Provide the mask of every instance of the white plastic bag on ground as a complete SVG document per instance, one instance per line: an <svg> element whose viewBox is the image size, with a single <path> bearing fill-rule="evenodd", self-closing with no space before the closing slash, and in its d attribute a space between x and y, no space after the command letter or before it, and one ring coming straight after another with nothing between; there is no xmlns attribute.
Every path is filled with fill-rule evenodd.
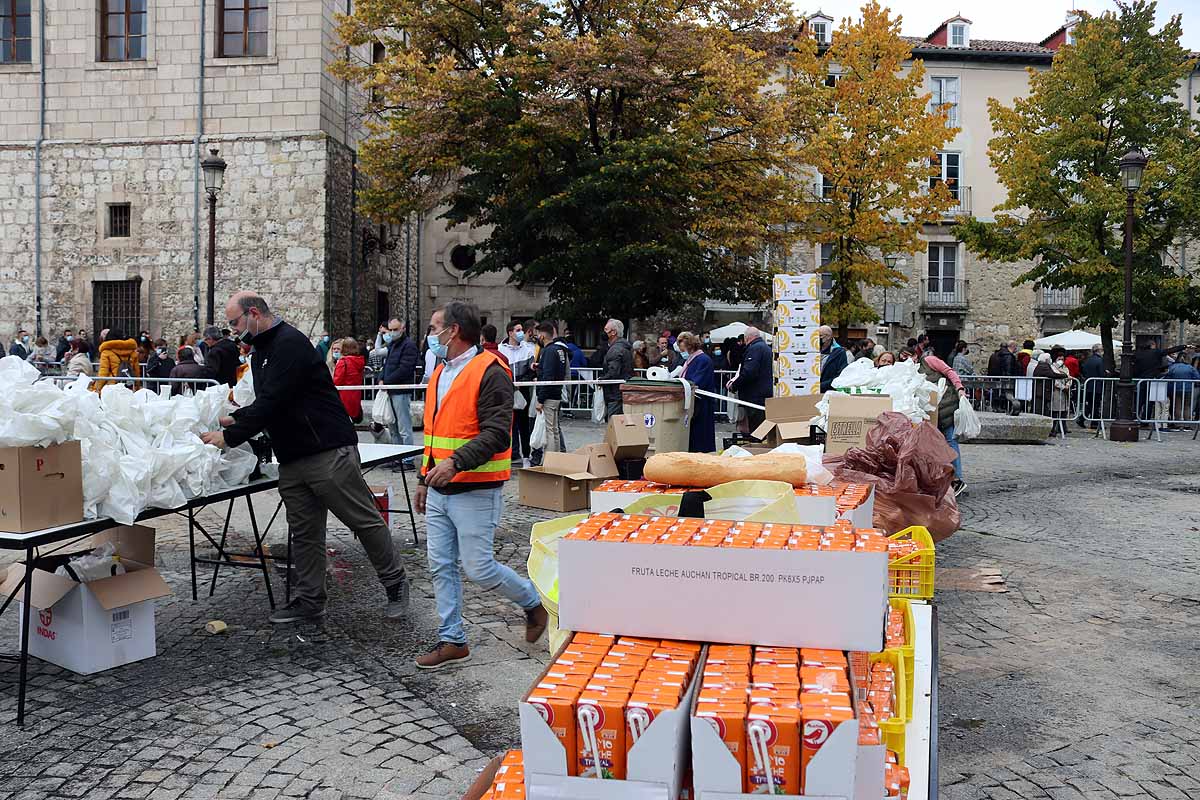
<svg viewBox="0 0 1200 800"><path fill-rule="evenodd" d="M545 431L546 426L544 414L537 414L530 438L530 446L532 450L544 449L546 432Z"/></svg>
<svg viewBox="0 0 1200 800"><path fill-rule="evenodd" d="M981 423L979 418L968 399L964 397L960 399L958 408L954 414L956 438L960 440L967 440L975 438L981 433Z"/></svg>

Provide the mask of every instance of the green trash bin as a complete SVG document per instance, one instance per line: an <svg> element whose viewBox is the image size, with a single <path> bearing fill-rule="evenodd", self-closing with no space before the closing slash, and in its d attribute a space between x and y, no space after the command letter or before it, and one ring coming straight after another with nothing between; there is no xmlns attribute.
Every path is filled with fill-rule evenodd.
<svg viewBox="0 0 1200 800"><path fill-rule="evenodd" d="M688 451L689 429L685 423L685 394L683 386L677 381L662 381L639 379L632 379L621 385L622 402L624 414L642 420L647 430L651 453L684 452Z"/></svg>

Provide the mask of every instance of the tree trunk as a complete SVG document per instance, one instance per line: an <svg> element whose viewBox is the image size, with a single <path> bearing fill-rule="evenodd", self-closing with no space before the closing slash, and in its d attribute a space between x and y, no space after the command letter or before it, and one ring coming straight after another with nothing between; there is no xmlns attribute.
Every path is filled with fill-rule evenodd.
<svg viewBox="0 0 1200 800"><path fill-rule="evenodd" d="M844 320L839 323L837 331L837 339L839 343L845 346L848 334L848 323Z"/></svg>
<svg viewBox="0 0 1200 800"><path fill-rule="evenodd" d="M1104 353L1104 359L1106 371L1110 375L1116 374L1116 366L1112 328L1114 323L1111 318L1100 325L1100 331Z"/></svg>

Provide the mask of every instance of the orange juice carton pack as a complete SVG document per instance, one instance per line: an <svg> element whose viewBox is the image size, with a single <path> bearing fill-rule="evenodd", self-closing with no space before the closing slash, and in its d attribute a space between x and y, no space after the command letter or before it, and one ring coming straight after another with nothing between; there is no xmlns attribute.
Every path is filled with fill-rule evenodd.
<svg viewBox="0 0 1200 800"><path fill-rule="evenodd" d="M579 632L574 634L571 640L573 644L586 644L611 646L616 640L616 636L608 634L603 634Z"/></svg>
<svg viewBox="0 0 1200 800"><path fill-rule="evenodd" d="M654 696L656 695L633 694L628 702L625 711L625 719L627 727L627 749L631 749L657 716L663 712L671 710L678 706L678 698Z"/></svg>
<svg viewBox="0 0 1200 800"><path fill-rule="evenodd" d="M628 749L626 739L625 704L630 696L628 691L608 691L589 689L579 696L576 706L578 766L578 776L586 778L598 778L624 780L626 776L626 761Z"/></svg>
<svg viewBox="0 0 1200 800"><path fill-rule="evenodd" d="M839 668L821 667L802 667L800 673L803 689L807 693L837 693L848 694L850 690L850 683L845 670Z"/></svg>
<svg viewBox="0 0 1200 800"><path fill-rule="evenodd" d="M567 755L567 775L577 775L577 765L575 755L577 751L577 725L575 713L575 703L580 694L581 689L569 687L560 687L552 690L536 689L528 696L527 701L533 706L562 745Z"/></svg>
<svg viewBox="0 0 1200 800"><path fill-rule="evenodd" d="M877 746L882 744L882 739L881 732L873 712L860 707L859 718L859 738L858 742L859 746Z"/></svg>
<svg viewBox="0 0 1200 800"><path fill-rule="evenodd" d="M804 778L809 764L839 725L854 719L854 713L847 695L819 695L801 694L802 735L803 741L799 793L804 794Z"/></svg>
<svg viewBox="0 0 1200 800"><path fill-rule="evenodd" d="M747 717L746 737L748 750L746 770L746 783L750 794L786 794L795 795L800 793L801 746L800 739L801 709L794 706L751 705Z"/></svg>
<svg viewBox="0 0 1200 800"><path fill-rule="evenodd" d="M697 710L695 716L709 723L736 761L743 782L742 791L746 792L747 757L746 746L747 706L744 699L740 702L715 703Z"/></svg>
<svg viewBox="0 0 1200 800"><path fill-rule="evenodd" d="M823 666L847 668L848 664L845 654L839 650L812 648L801 648L801 666Z"/></svg>
<svg viewBox="0 0 1200 800"><path fill-rule="evenodd" d="M885 781L886 797L904 800L908 797L910 778L908 769L889 762L885 767Z"/></svg>

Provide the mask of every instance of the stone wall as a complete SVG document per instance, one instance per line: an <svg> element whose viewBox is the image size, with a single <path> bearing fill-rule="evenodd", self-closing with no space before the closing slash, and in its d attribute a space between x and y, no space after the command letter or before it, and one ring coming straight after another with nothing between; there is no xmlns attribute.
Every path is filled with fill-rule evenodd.
<svg viewBox="0 0 1200 800"><path fill-rule="evenodd" d="M160 140L137 143L52 143L43 148L43 329L48 335L67 327L93 328L93 281L141 279L141 324L157 335L176 336L192 329L194 284L192 253L194 151L190 140ZM324 135L229 139L212 143L228 164L217 210L216 318L222 320L224 300L237 289L255 289L303 330L322 326L324 317L325 139ZM7 339L17 327L33 328L35 304L33 251L34 221L32 148L0 148L0 335ZM113 203L131 204L131 237L107 238L107 205ZM207 286L207 201L201 190L201 283L199 289L202 324Z"/></svg>

